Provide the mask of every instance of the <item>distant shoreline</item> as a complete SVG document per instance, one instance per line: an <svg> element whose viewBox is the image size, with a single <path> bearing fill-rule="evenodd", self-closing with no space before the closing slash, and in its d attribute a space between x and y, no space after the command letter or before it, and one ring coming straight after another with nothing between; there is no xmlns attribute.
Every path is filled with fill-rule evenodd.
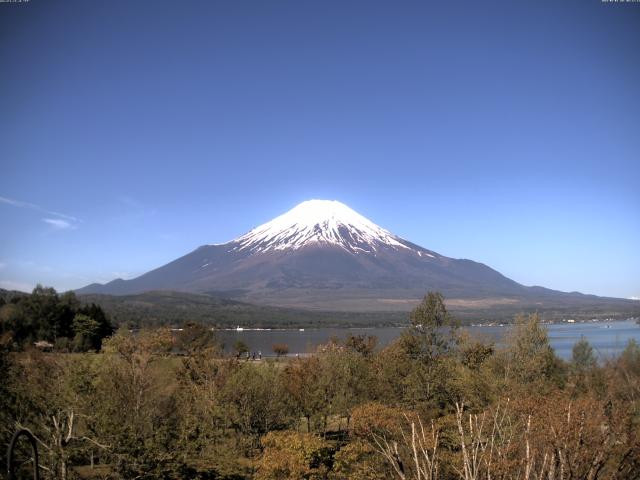
<svg viewBox="0 0 640 480"><path fill-rule="evenodd" d="M289 328L277 327L244 327L242 326L234 328L229 327L221 328L211 327L211 331L244 332L275 331L285 331L289 332L302 331L308 331L332 329L347 330L374 330L382 328L408 328L412 325L409 323L401 325L369 326L327 326L298 328L294 327ZM570 321L573 319L563 320L540 321L544 325L560 325L564 324L569 325L592 324L623 322L629 322L633 321L637 323L640 321L640 317L630 317L626 318L614 318ZM496 322L482 323L460 324L459 328L467 328L472 327L476 328L491 327L507 327L516 324L513 322L504 322L498 323ZM172 331L182 331L182 328L171 328Z"/></svg>

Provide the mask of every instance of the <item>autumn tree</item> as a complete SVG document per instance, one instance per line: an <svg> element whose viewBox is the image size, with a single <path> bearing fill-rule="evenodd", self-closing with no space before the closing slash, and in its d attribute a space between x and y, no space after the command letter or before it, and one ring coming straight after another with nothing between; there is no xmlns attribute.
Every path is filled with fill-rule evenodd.
<svg viewBox="0 0 640 480"><path fill-rule="evenodd" d="M285 392L281 370L269 362L261 365L244 364L232 372L222 388L221 399L226 410L231 427L238 433L239 445L249 453L259 445L259 438L270 431L285 429L293 424L289 399Z"/></svg>
<svg viewBox="0 0 640 480"><path fill-rule="evenodd" d="M191 459L198 459L199 464L206 465L220 476L236 474L243 471L242 458L238 455L237 440L229 438L229 432L233 425L229 412L229 405L225 396L225 386L229 380L242 366L235 358L219 358L216 349L205 348L182 358L181 364L176 373L177 387L175 394L176 408L180 413L176 430L177 440L177 449L185 464Z"/></svg>
<svg viewBox="0 0 640 480"><path fill-rule="evenodd" d="M299 480L303 479L314 480L325 479L331 465L331 446L321 438L314 434L288 431L271 432L264 436L261 441L263 452L257 462L255 480Z"/></svg>
<svg viewBox="0 0 640 480"><path fill-rule="evenodd" d="M558 391L534 398L522 398L512 401L510 406L512 423L517 428L511 463L503 465L504 473L516 471L529 471L532 478L548 478L553 477L571 479L609 479L638 478L640 471L631 476L624 472L629 458L639 452L640 443L628 435L636 428L631 426L633 415L624 406L606 399L599 399L586 395L574 398L566 392Z"/></svg>
<svg viewBox="0 0 640 480"><path fill-rule="evenodd" d="M378 471L386 473L386 478L396 478L400 480L439 480L440 466L440 432L435 422L422 423L420 416L411 411L405 411L373 402L358 407L353 411L352 434L360 440L365 442L378 456L377 462L383 462L384 466Z"/></svg>
<svg viewBox="0 0 640 480"><path fill-rule="evenodd" d="M31 431L35 437L40 448L44 474L48 478L65 480L71 477L71 459L86 458L90 449L104 450L108 447L90 429L95 419L94 402L96 394L94 389L95 373L90 359L67 359L43 354L31 349L16 367L12 391L15 403L14 412L14 425L16 429L25 428Z"/></svg>
<svg viewBox="0 0 640 480"><path fill-rule="evenodd" d="M404 405L414 403L415 398L413 394L420 395L414 388L413 376L417 362L409 355L404 346L402 339L398 339L385 347L372 359L371 364L372 373L375 379L372 393L375 394L376 398L388 404L400 404Z"/></svg>
<svg viewBox="0 0 640 480"><path fill-rule="evenodd" d="M373 354L377 344L377 337L368 335L357 335L349 334L345 341L345 345L347 349L357 353L365 357L370 358Z"/></svg>
<svg viewBox="0 0 640 480"><path fill-rule="evenodd" d="M608 377L609 389L615 397L631 404L640 409L640 346L635 339L630 339L625 348L618 358L609 360L608 365L609 376Z"/></svg>
<svg viewBox="0 0 640 480"><path fill-rule="evenodd" d="M346 417L348 427L351 416L351 410L356 406L371 400L375 392L375 379L373 375L368 349L353 349L347 348L327 348L322 353L318 353L320 369L317 388L322 396L323 432L327 429L328 419L337 417L341 420Z"/></svg>
<svg viewBox="0 0 640 480"><path fill-rule="evenodd" d="M0 445L8 445L15 429L15 414L16 402L14 396L14 392L13 381L15 381L15 357L10 355L9 351L12 341L10 333L0 331L0 373L0 413ZM6 465L5 449L0 448L0 465ZM0 314L2 309L5 305L0 308Z"/></svg>
<svg viewBox="0 0 640 480"><path fill-rule="evenodd" d="M277 357L283 356L288 354L289 350L289 348L287 344L281 343L277 343L279 344L274 344L272 347L274 353L276 353Z"/></svg>
<svg viewBox="0 0 640 480"><path fill-rule="evenodd" d="M310 356L296 359L286 365L284 372L286 380L285 385L286 391L291 401L295 413L305 419L307 432L312 432L312 421L315 417L319 416L325 407L324 402L325 398L321 375L320 360L319 356Z"/></svg>
<svg viewBox="0 0 640 480"><path fill-rule="evenodd" d="M236 340L238 341L234 342L233 349L235 350L238 357L245 353L249 351L249 347L245 342L241 340Z"/></svg>
<svg viewBox="0 0 640 480"><path fill-rule="evenodd" d="M307 431L318 430L326 433L329 428L337 428L329 425L331 419L338 422L338 430L343 419L349 422L351 409L358 404L369 399L374 389L374 380L369 359L362 354L349 349L336 339L318 347L315 355L290 362L285 369L286 387L297 413L306 419Z"/></svg>
<svg viewBox="0 0 640 480"><path fill-rule="evenodd" d="M329 474L329 480L386 480L391 477L392 472L385 460L372 445L372 444L362 439L354 439L336 452L334 456L333 468Z"/></svg>
<svg viewBox="0 0 640 480"><path fill-rule="evenodd" d="M178 334L176 340L176 347L191 355L195 354L199 354L205 351L215 355L221 355L222 349L220 344L212 328L206 326L195 322L187 322Z"/></svg>
<svg viewBox="0 0 640 480"><path fill-rule="evenodd" d="M133 478L143 474L161 478L182 468L183 463L176 449L179 420L174 393L175 385L174 377L168 366L166 355L173 343L171 332L165 329L142 331L134 335L125 330L120 331L106 342L103 348L105 356L100 367L96 386L97 390L96 402L93 407L96 414L94 428L111 447L108 451L109 458L117 472L125 478Z"/></svg>

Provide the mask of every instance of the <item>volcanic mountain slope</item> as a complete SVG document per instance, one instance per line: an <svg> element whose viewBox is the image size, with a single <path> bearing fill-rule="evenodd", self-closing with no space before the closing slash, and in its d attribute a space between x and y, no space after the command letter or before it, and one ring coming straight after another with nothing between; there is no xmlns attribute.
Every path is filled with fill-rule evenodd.
<svg viewBox="0 0 640 480"><path fill-rule="evenodd" d="M452 302L474 305L541 305L545 302L588 302L598 297L557 292L539 287L525 287L483 264L467 260L449 258L405 240L380 227L338 201L311 200L302 203L284 214L225 244L205 245L174 261L131 280L118 279L103 285L93 284L78 290L82 294L95 293L121 295L156 290L166 290L213 294L261 304L302 307L330 310L407 310L428 290L441 291Z"/></svg>

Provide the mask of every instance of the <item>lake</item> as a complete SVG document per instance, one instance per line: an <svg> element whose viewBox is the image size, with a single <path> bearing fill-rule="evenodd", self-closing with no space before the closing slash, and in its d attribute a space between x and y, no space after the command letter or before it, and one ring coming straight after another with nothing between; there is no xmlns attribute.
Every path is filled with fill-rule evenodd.
<svg viewBox="0 0 640 480"><path fill-rule="evenodd" d="M262 356L273 356L272 345L279 343L288 344L290 355L312 353L318 345L328 342L333 336L343 340L349 335L369 335L378 337L378 346L385 346L400 335L405 327L377 327L373 328L329 328L294 330L277 329L265 330L225 330L217 332L227 351L231 351L235 341L240 340L247 344L252 352L262 352ZM621 352L632 337L640 343L640 326L633 320L622 321L546 324L551 344L558 356L564 359L570 359L573 345L583 336L587 339L600 359L611 357ZM499 344L511 327L506 326L476 326L462 327L475 337L486 339Z"/></svg>

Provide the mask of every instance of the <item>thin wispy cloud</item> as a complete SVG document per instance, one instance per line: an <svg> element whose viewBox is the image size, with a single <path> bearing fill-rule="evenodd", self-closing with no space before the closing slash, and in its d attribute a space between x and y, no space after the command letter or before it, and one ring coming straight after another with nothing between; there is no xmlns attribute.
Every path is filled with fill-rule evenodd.
<svg viewBox="0 0 640 480"><path fill-rule="evenodd" d="M43 218L42 221L46 223L55 229L59 230L72 229L77 228L76 225L66 220L59 218L55 219L51 218Z"/></svg>
<svg viewBox="0 0 640 480"><path fill-rule="evenodd" d="M141 202L134 198L130 196L126 195L122 195L117 198L120 202L134 210L144 211L146 209L145 207Z"/></svg>
<svg viewBox="0 0 640 480"><path fill-rule="evenodd" d="M63 219L68 226L58 225L58 228L74 228L82 221L76 217L63 213L44 208L39 205L6 197L0 196L0 202L14 207L32 210L51 216L57 217L57 219L42 219L47 223L54 224L47 220L52 220Z"/></svg>
<svg viewBox="0 0 640 480"><path fill-rule="evenodd" d="M6 263L2 262L0 262L0 270L4 269L6 267Z"/></svg>
<svg viewBox="0 0 640 480"><path fill-rule="evenodd" d="M116 198L120 203L120 204L126 208L126 212L123 217L138 219L149 216L154 216L157 212L156 208L149 207L140 201L128 195L122 195Z"/></svg>

